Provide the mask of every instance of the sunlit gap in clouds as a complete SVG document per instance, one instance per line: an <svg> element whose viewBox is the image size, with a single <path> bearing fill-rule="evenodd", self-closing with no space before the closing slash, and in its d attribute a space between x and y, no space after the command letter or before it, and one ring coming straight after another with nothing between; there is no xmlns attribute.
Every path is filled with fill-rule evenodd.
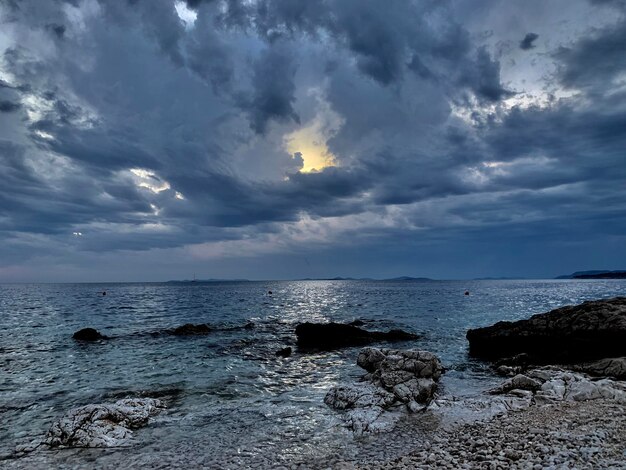
<svg viewBox="0 0 626 470"><path fill-rule="evenodd" d="M308 94L314 96L317 103L316 115L305 125L283 137L284 148L295 158L302 158L302 165L301 172L309 172L320 171L327 167L338 165L336 156L328 149L328 141L337 134L344 123L344 119L334 111L324 97L323 91L316 87L309 90Z"/></svg>
<svg viewBox="0 0 626 470"><path fill-rule="evenodd" d="M175 11L187 30L191 29L195 26L195 22L197 18L197 13L192 9L188 7L185 1L176 1L174 4Z"/></svg>

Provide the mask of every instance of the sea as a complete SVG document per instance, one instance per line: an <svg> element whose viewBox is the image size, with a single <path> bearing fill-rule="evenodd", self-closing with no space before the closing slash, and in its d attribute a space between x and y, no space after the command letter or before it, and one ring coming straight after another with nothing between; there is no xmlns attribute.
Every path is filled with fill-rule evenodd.
<svg viewBox="0 0 626 470"><path fill-rule="evenodd" d="M518 320L538 313L588 300L626 295L626 280L529 280L395 281L335 280L331 281L297 281L71 284L0 284L0 467L13 468L240 468L333 468L338 461L372 461L408 451L406 438L426 435L442 423L418 414L402 418L394 434L357 437L344 427L340 414L324 405L324 396L335 384L356 382L363 373L356 364L359 347L316 353L298 351L294 330L299 322L348 322L361 319L368 330L402 329L421 335L417 340L380 347L425 349L439 355L446 369L439 394L450 397L477 397L500 380L487 364L469 357L466 330L505 320ZM131 446L111 449L41 449L19 458L14 452L16 446L42 439L52 422L71 408L93 403L109 403L124 397L157 396L167 404L167 410L152 419L147 427L135 431ZM161 332L188 323L207 323L215 329L206 336L176 337ZM86 327L96 328L110 340L83 344L72 339L73 332ZM286 358L275 356L277 349L292 346L293 354Z"/></svg>

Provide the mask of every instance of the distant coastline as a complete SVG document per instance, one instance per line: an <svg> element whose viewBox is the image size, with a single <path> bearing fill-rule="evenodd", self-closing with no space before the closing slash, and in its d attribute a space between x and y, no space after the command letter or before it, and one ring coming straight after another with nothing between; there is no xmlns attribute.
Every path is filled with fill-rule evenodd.
<svg viewBox="0 0 626 470"><path fill-rule="evenodd" d="M555 278L556 279L626 279L626 270L592 270L588 271L580 271L567 275L562 275Z"/></svg>
<svg viewBox="0 0 626 470"><path fill-rule="evenodd" d="M308 278L294 279L294 281L392 281L396 282L405 281L438 281L435 279L424 277L420 277L400 276L402 277L388 278L383 279L369 278L337 277L327 278ZM257 281L246 279L198 279L194 280L170 280L165 282L169 284L195 284L210 283L233 282L257 282ZM275 280L263 280L268 282Z"/></svg>
<svg viewBox="0 0 626 470"><path fill-rule="evenodd" d="M270 279L222 278L194 279L172 280L164 281L168 284L204 284L238 282L263 282L286 281L365 281L388 282L432 282L448 280L469 281L494 281L532 280L551 279L549 278L507 277L479 277L471 279L438 279L426 277L400 276L391 278L349 277L336 276L334 277L312 277L292 279ZM565 275L560 275L552 279L561 280L576 279L580 280L589 279L626 279L626 270L591 270L587 271L577 271L573 273Z"/></svg>

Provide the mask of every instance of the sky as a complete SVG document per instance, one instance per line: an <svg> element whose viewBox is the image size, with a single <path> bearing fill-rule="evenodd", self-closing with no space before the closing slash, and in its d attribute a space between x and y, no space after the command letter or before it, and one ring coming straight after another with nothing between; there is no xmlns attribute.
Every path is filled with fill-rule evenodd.
<svg viewBox="0 0 626 470"><path fill-rule="evenodd" d="M626 269L626 0L388 0L0 0L0 282L151 281L197 278L285 279L342 276L383 278L405 275L449 279L497 276L546 278L585 269Z"/></svg>

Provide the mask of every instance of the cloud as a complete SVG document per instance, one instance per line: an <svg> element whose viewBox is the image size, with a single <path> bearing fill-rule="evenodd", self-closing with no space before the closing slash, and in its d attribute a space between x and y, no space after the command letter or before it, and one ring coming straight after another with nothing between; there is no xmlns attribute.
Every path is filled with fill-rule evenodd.
<svg viewBox="0 0 626 470"><path fill-rule="evenodd" d="M570 45L561 47L553 54L560 64L558 76L562 84L568 87L582 89L596 93L604 93L612 91L612 87L605 84L623 79L623 74L626 67L626 58L623 53L623 45L626 40L626 21L623 17L619 22L601 30L592 32L586 37L581 38Z"/></svg>
<svg viewBox="0 0 626 470"><path fill-rule="evenodd" d="M0 103L0 112L8 113L16 111L21 108L21 104L19 103L6 100L1 100Z"/></svg>
<svg viewBox="0 0 626 470"><path fill-rule="evenodd" d="M475 4L482 21L478 32L462 6L446 2L312 1L186 1L195 16L192 24L183 22L173 1L131 2L78 1L24 2L0 6L2 19L0 75L0 216L1 266L29 266L61 260L84 271L92 260L132 258L147 273L166 261L231 260L234 271L238 257L263 259L268 272L287 275L288 258L304 251L329 264L344 252L354 266L364 266L355 254L359 247L367 247L369 263L416 261L415 252L435 262L429 247L445 253L446 241L468 247L499 238L543 237L546 244L569 234L581 243L592 233L613 240L619 236L624 207L618 188L624 187L623 156L626 100L623 83L624 64L619 46L626 41L623 18L607 7L581 16L566 35L540 28L542 10L525 12L536 33L527 33L519 48L531 49L540 33L547 49L542 56L525 54L516 46L524 30L499 34L517 14L514 7L486 1ZM313 150L333 158L315 166L310 165ZM571 10L583 12L586 2L579 2Z"/></svg>
<svg viewBox="0 0 626 470"><path fill-rule="evenodd" d="M299 124L300 119L293 107L295 99L295 88L294 79L296 68L289 51L285 50L274 44L269 47L259 58L254 65L252 78L254 85L254 90L251 97L241 106L250 114L250 125L255 132L264 134L269 120L275 120L281 122L292 120Z"/></svg>
<svg viewBox="0 0 626 470"><path fill-rule="evenodd" d="M477 52L475 68L469 70L465 78L465 83L471 87L475 92L478 98L493 102L499 101L506 97L510 96L514 93L504 88L501 83L500 76L500 65L498 61L493 60L485 47L480 47Z"/></svg>
<svg viewBox="0 0 626 470"><path fill-rule="evenodd" d="M525 50L529 50L535 48L534 42L538 39L539 35L535 33L527 33L523 39L521 40L519 45L520 49Z"/></svg>

